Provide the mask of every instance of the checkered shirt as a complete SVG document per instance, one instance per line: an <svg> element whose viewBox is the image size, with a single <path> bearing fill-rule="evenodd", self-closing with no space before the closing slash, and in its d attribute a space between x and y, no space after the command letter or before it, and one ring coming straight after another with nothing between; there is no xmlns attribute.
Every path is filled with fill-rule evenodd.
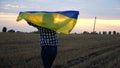
<svg viewBox="0 0 120 68"><path fill-rule="evenodd" d="M38 27L40 34L40 42L41 46L57 46L58 44L57 33L54 31L46 28L40 27L39 29Z"/></svg>

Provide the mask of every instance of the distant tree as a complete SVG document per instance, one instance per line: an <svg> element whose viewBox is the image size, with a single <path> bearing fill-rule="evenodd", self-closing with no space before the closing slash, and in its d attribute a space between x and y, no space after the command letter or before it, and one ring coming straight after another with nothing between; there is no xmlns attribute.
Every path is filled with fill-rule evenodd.
<svg viewBox="0 0 120 68"><path fill-rule="evenodd" d="M120 33L118 32L117 33L118 36Z"/></svg>
<svg viewBox="0 0 120 68"><path fill-rule="evenodd" d="M89 34L89 32L85 31L84 30L83 34Z"/></svg>
<svg viewBox="0 0 120 68"><path fill-rule="evenodd" d="M103 31L103 35L107 35L107 32L105 31Z"/></svg>
<svg viewBox="0 0 120 68"><path fill-rule="evenodd" d="M90 33L92 34L99 34L95 31L93 32Z"/></svg>
<svg viewBox="0 0 120 68"><path fill-rule="evenodd" d="M23 33L24 32L18 31L15 32L19 33Z"/></svg>
<svg viewBox="0 0 120 68"><path fill-rule="evenodd" d="M108 33L110 36L112 32L110 31Z"/></svg>
<svg viewBox="0 0 120 68"><path fill-rule="evenodd" d="M10 32L14 33L16 31L12 29L7 31Z"/></svg>
<svg viewBox="0 0 120 68"><path fill-rule="evenodd" d="M116 31L113 31L113 35L116 35Z"/></svg>
<svg viewBox="0 0 120 68"><path fill-rule="evenodd" d="M7 27L3 27L2 32L7 32Z"/></svg>
<svg viewBox="0 0 120 68"><path fill-rule="evenodd" d="M101 32L99 32L99 35L101 35Z"/></svg>
<svg viewBox="0 0 120 68"><path fill-rule="evenodd" d="M76 32L73 34L78 34Z"/></svg>

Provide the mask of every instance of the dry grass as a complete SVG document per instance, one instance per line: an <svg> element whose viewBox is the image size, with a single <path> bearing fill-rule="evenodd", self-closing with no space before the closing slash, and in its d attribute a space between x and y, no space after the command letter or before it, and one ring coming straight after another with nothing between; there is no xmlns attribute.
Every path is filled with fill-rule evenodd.
<svg viewBox="0 0 120 68"><path fill-rule="evenodd" d="M58 54L56 59L53 65L53 68L120 68L120 54L119 56L120 50L120 35L78 35L80 34L65 35L59 34L58 37L59 41ZM0 33L0 68L42 68L41 55L40 56L41 49L39 43L39 34L35 34L19 33Z"/></svg>

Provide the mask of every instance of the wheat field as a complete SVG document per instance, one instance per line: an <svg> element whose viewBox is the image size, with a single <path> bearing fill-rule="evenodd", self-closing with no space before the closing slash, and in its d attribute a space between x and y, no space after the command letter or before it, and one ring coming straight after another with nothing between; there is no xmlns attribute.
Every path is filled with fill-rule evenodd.
<svg viewBox="0 0 120 68"><path fill-rule="evenodd" d="M120 35L88 35L76 34L72 34L68 35L58 34L59 44L58 49L58 53L52 68L120 68ZM43 67L41 59L41 50L39 42L39 34L27 33L0 33L0 68L41 68Z"/></svg>

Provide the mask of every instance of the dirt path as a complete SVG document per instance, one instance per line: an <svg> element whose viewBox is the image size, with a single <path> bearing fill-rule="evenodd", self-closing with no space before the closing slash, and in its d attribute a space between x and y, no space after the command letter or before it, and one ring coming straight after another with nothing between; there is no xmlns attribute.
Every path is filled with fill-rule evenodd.
<svg viewBox="0 0 120 68"><path fill-rule="evenodd" d="M120 54L120 45L113 45L115 46L108 47L102 48L104 49L97 50L91 53L89 53L89 54L82 57L81 56L74 59L69 60L65 63L61 65L56 66L55 68L70 68L75 66L78 65L78 66L76 67L87 68L95 68L98 67L96 68L100 67L100 68L102 67L97 65L101 64L99 65L104 65L105 67L105 63L109 63L108 62L112 60L110 59L114 60L116 57L117 59L119 55L120 57L119 52ZM85 66L84 65L84 64L80 66L79 65L81 63L83 63L89 60L90 63ZM100 56L108 53L109 55L101 57L102 59L99 60L99 55ZM110 55L114 55L112 56L110 56L109 58L105 58ZM98 59L95 60L95 59L93 58L97 58L98 57ZM94 59L94 60L90 60L93 59Z"/></svg>

